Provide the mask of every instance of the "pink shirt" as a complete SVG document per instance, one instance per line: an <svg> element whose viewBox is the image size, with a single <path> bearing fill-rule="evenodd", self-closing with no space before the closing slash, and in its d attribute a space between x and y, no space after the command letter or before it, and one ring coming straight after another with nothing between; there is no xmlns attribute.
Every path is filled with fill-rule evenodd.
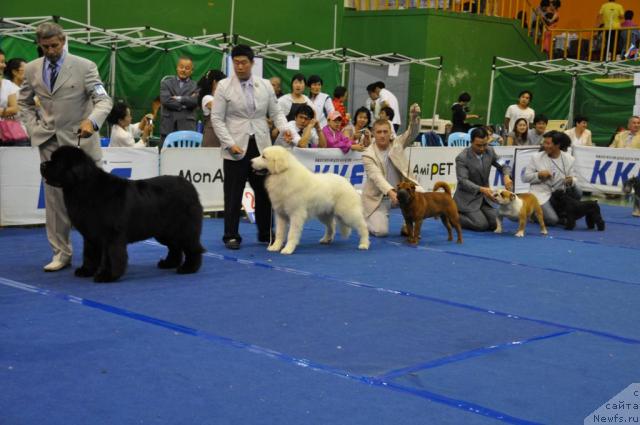
<svg viewBox="0 0 640 425"><path fill-rule="evenodd" d="M344 154L349 153L352 142L349 138L339 131L335 131L327 124L322 130L327 142L327 148L338 148L342 150Z"/></svg>

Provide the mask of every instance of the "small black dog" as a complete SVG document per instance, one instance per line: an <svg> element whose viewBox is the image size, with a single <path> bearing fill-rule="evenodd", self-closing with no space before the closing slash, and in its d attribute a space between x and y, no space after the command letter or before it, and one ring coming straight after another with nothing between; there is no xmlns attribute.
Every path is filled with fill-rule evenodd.
<svg viewBox="0 0 640 425"><path fill-rule="evenodd" d="M626 195L630 195L634 191L634 205L632 215L640 218L640 174L639 176L631 178L626 181L623 186L623 191Z"/></svg>
<svg viewBox="0 0 640 425"><path fill-rule="evenodd" d="M593 229L596 225L599 232L605 230L605 223L601 215L600 207L596 201L580 201L563 190L557 190L552 193L550 201L553 208L556 212L561 222L564 222L566 230L574 230L577 220L584 217L588 228Z"/></svg>

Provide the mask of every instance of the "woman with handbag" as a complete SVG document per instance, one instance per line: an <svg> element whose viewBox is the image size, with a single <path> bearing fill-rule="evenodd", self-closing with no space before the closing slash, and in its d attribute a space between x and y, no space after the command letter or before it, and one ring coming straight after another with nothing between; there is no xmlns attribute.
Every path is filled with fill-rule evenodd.
<svg viewBox="0 0 640 425"><path fill-rule="evenodd" d="M28 136L21 123L15 119L19 109L17 99L20 88L9 79L3 78L5 73L6 64L5 59L6 57L4 52L0 49L0 146L29 146Z"/></svg>

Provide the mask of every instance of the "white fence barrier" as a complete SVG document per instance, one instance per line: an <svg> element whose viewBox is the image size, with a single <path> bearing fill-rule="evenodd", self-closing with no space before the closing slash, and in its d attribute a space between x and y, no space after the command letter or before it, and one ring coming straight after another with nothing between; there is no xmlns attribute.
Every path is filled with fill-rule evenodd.
<svg viewBox="0 0 640 425"><path fill-rule="evenodd" d="M223 210L223 184L222 161L218 148L182 149L165 149L160 156L155 148L103 148L103 166L105 170L126 178L137 179L152 177L160 174L181 175L194 184L206 211ZM39 172L39 154L37 148L12 147L1 147L0 152L0 226L44 224L44 205L43 184ZM584 190L619 194L624 181L640 172L640 150L584 147L575 147L574 152L579 185ZM464 148L432 147L414 147L407 151L412 171L426 190L431 190L435 181L444 181L450 184L454 191L457 184L455 169L455 158ZM309 169L315 172L329 172L339 174L348 179L356 188L361 189L366 178L360 152L351 152L345 155L339 149L294 149L294 154ZM516 192L528 192L528 185L521 181L522 172L537 148L495 147L496 151L514 168ZM502 177L492 168L489 185L498 188L503 187Z"/></svg>

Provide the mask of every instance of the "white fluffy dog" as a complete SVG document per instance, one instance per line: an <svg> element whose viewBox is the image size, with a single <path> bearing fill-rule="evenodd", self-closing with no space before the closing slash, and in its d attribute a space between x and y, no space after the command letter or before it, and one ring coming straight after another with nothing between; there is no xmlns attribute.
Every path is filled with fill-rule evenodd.
<svg viewBox="0 0 640 425"><path fill-rule="evenodd" d="M346 179L336 174L315 174L307 169L285 148L278 146L265 148L261 156L252 159L252 167L256 170L267 170L268 174L265 184L276 215L276 233L274 242L268 247L268 251L279 251L283 254L292 254L298 245L305 220L316 216L327 228L320 243L327 244L331 243L335 235L335 224L336 218L340 223L343 236L348 237L352 228L358 232L360 239L358 248L364 250L369 248L369 236L367 226L364 219L360 196ZM287 225L289 226L286 245L283 247Z"/></svg>

